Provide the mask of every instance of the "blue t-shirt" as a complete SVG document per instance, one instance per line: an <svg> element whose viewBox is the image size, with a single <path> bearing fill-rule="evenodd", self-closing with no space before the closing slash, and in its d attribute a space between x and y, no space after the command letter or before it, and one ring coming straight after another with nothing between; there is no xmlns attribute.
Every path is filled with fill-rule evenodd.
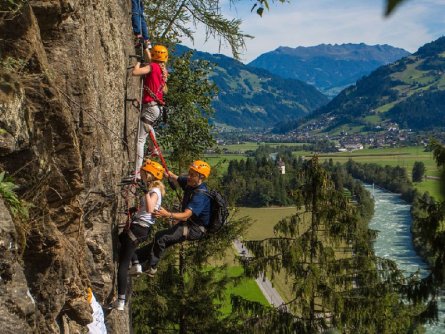
<svg viewBox="0 0 445 334"><path fill-rule="evenodd" d="M189 209L192 211L192 216L188 219L200 225L206 226L210 223L211 207L211 202L209 197L204 193L200 191L194 191L198 189L202 190L207 191L207 187L205 183L203 183L196 187L192 187L187 185L187 176L180 176L177 180L179 184L184 191L184 194L182 202L182 210Z"/></svg>

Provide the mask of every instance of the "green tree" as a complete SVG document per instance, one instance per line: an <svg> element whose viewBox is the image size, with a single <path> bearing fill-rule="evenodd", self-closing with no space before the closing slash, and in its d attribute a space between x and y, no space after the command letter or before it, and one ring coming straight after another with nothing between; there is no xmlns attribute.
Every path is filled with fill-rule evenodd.
<svg viewBox="0 0 445 334"><path fill-rule="evenodd" d="M209 118L214 112L211 106L211 102L216 93L216 88L207 78L209 70L209 64L205 61L191 61L192 52L188 52L180 57L172 57L171 65L171 74L168 82L169 92L166 96L166 101L169 107L168 116L168 126L159 130L159 140L164 148L171 151L170 159L178 164L179 171L192 160L198 158L204 151L204 150L213 146L215 142L210 131L211 127L209 123Z"/></svg>
<svg viewBox="0 0 445 334"><path fill-rule="evenodd" d="M421 182L423 179L424 175L426 171L425 164L421 161L416 161L413 166L412 171L412 181L415 182Z"/></svg>
<svg viewBox="0 0 445 334"><path fill-rule="evenodd" d="M282 328L281 333L316 333L334 326L343 332L360 333L404 333L414 330L425 315L434 316L434 302L432 313L426 312L430 309L423 302L427 297L416 279L405 278L392 261L378 258L373 255L371 244L372 231L367 230L365 221L359 219L355 206L345 198L342 191L336 190L325 169L321 167L316 157L305 163L299 175L301 186L295 190L295 202L299 208L297 214L281 221L274 228L276 237L246 243L256 257L245 262L246 270L255 276L260 272L277 272L285 269L290 283L293 287L294 298L287 306L288 312L260 312L261 316L251 323L252 328L260 326L264 331ZM336 256L336 248L349 243L351 250L351 256L340 258ZM241 309L248 309L248 303L240 304Z"/></svg>
<svg viewBox="0 0 445 334"><path fill-rule="evenodd" d="M205 0L201 1L191 0L166 0L164 1L144 1L147 24L151 34L151 38L158 43L173 44L179 42L182 38L187 37L193 41L194 37L194 31L190 28L190 24L196 28L199 25L205 27L206 39L217 39L221 43L228 43L231 48L234 57L239 58L240 52L245 46L245 39L253 37L243 33L240 29L241 21L236 19L227 19L221 13L220 0Z"/></svg>

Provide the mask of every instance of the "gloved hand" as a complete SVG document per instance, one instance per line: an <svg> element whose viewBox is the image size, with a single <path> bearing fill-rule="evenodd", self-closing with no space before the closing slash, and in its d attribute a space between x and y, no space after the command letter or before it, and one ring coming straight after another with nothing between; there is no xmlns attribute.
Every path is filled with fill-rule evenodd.
<svg viewBox="0 0 445 334"><path fill-rule="evenodd" d="M147 186L145 182L143 180L139 179L137 180L137 184L140 190L146 194L148 193Z"/></svg>

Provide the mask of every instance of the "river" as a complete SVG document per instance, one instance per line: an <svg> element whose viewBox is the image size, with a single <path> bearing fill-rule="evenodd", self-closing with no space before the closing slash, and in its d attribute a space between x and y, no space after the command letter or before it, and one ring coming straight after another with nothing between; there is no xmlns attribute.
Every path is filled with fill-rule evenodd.
<svg viewBox="0 0 445 334"><path fill-rule="evenodd" d="M377 188L373 189L372 185L365 185L366 189L374 193L375 205L375 213L369 224L370 228L380 231L374 245L375 254L380 257L387 258L395 261L400 269L408 275L420 269L421 278L429 274L429 269L426 263L416 253L413 246L410 229L411 224L410 205L403 201L398 194L391 193ZM444 323L445 315L445 301L443 295L439 304L439 324L425 325L426 333L431 334L441 334L445 333L445 327Z"/></svg>

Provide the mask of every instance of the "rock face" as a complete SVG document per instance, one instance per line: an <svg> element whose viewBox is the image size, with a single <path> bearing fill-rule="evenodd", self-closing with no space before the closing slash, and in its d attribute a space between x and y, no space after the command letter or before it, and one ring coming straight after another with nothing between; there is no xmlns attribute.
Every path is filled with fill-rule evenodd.
<svg viewBox="0 0 445 334"><path fill-rule="evenodd" d="M0 251L2 255L0 259L0 296L0 322L2 325L2 332L7 333L32 333L35 322L35 303L29 292L26 279L17 252L17 237L15 227L11 216L3 201L0 198Z"/></svg>
<svg viewBox="0 0 445 334"><path fill-rule="evenodd" d="M11 217L5 205L0 201L0 321L3 333L75 333L86 332L86 325L92 321L91 310L87 300L87 290L90 286L101 305L107 304L114 295L114 281L116 266L117 225L121 217L118 212L122 204L118 184L121 177L128 172L128 163L134 150L132 134L137 121L137 111L130 106L124 111L124 93L127 85L129 97L136 97L137 81L127 77L128 56L133 53L129 1L105 0L86 1L74 0L27 1L17 12L0 11L0 168L14 177L20 197L32 205L29 219ZM109 333L129 333L128 314L112 311L105 315Z"/></svg>

